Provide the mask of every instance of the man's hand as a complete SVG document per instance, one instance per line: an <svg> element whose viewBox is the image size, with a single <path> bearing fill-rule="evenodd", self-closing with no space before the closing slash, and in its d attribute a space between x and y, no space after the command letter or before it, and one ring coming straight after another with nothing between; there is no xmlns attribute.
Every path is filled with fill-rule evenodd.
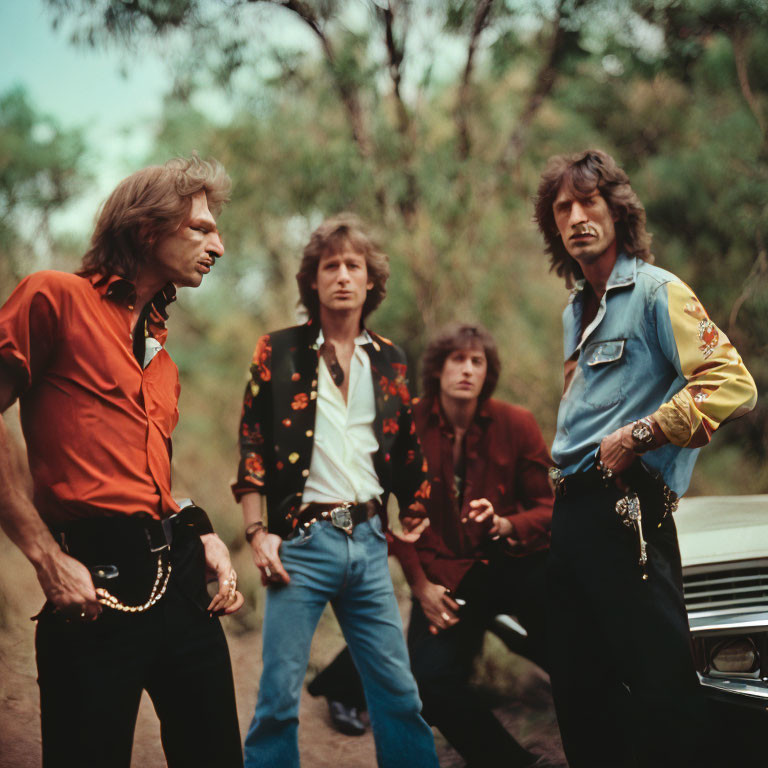
<svg viewBox="0 0 768 768"><path fill-rule="evenodd" d="M477 523L481 523L491 517L491 526L488 532L491 537L495 539L506 537L511 545L517 543L513 537L515 532L513 523L507 518L497 515L491 502L485 498L469 501L470 510L467 517L462 522L466 523L469 519Z"/></svg>
<svg viewBox="0 0 768 768"><path fill-rule="evenodd" d="M404 542L413 543L418 540L425 529L430 525L430 521L428 517L410 517L406 516L401 519L402 533L398 534L391 530L392 535Z"/></svg>
<svg viewBox="0 0 768 768"><path fill-rule="evenodd" d="M241 593L236 590L237 576L232 566L228 549L222 540L214 532L200 536L204 549L207 574L218 581L219 589L209 605L207 610L213 613L226 615L236 612L244 604L244 599Z"/></svg>
<svg viewBox="0 0 768 768"><path fill-rule="evenodd" d="M435 636L440 631L453 626L459 622L458 612L460 607L450 596L447 589L424 578L420 584L413 590L429 623L429 632Z"/></svg>
<svg viewBox="0 0 768 768"><path fill-rule="evenodd" d="M78 618L90 620L96 619L102 611L90 573L86 566L57 548L41 560L36 566L37 576L46 597L53 605L55 611L63 614L69 618Z"/></svg>
<svg viewBox="0 0 768 768"><path fill-rule="evenodd" d="M635 459L636 454L634 449L635 445L632 435L633 424L631 423L602 438L600 446L600 460L603 468L612 471L614 475L618 475L629 467Z"/></svg>
<svg viewBox="0 0 768 768"><path fill-rule="evenodd" d="M290 582L290 577L283 567L279 555L279 549L283 541L278 535L269 533L263 528L255 532L250 544L254 563L261 571L262 584L266 586L270 583L281 583L286 584Z"/></svg>

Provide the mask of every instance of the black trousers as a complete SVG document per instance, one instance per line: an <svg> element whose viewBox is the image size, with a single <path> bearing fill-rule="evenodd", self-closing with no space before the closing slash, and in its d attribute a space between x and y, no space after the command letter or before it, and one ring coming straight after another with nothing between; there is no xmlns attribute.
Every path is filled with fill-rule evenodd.
<svg viewBox="0 0 768 768"><path fill-rule="evenodd" d="M435 726L472 767L529 766L536 758L518 744L493 714L487 701L468 685L474 661L481 651L484 636L494 617L500 613L513 613L529 633L529 657L545 669L545 571L546 553L539 553L522 558L500 557L491 560L488 565L478 563L464 576L455 596L466 600L457 625L436 635L429 633L427 620L418 602L414 600L408 632L408 644L412 667L423 703L423 715L429 724ZM309 693L343 701L348 705L360 706L364 699L357 673L348 651L344 649L309 685Z"/></svg>
<svg viewBox="0 0 768 768"><path fill-rule="evenodd" d="M545 569L546 553L539 553L522 558L500 557L491 560L488 565L477 563L466 575L456 591L456 596L465 600L458 625L434 635L429 633L427 620L418 602L414 600L408 634L408 643L413 671L418 684L423 703L423 715L429 724L435 726L467 762L468 766L485 768L527 766L535 760L534 756L520 745L495 717L488 703L468 685L474 661L481 651L484 635L494 617L500 613L513 613L528 632L532 659L545 669Z"/></svg>
<svg viewBox="0 0 768 768"><path fill-rule="evenodd" d="M614 508L622 493L615 489L601 488L589 493L557 499L554 510L548 579L550 615L550 669L554 699L565 751L571 768L622 768L626 766L656 768L705 765L696 745L706 742L704 701L693 664L689 631L682 591L681 564L674 521L670 515L664 519L661 499L650 494L640 496L648 553L648 580L644 582L638 562L638 541L634 530L623 525Z"/></svg>
<svg viewBox="0 0 768 768"><path fill-rule="evenodd" d="M142 690L147 690L160 720L162 745L170 768L206 767L237 768L243 765L229 653L220 622L206 612L204 557L200 539L194 532L181 530L174 540L171 576L165 596L147 612L128 614L105 608L96 622L68 621L46 607L39 617L36 638L44 768L74 767L129 768L134 730ZM142 572L150 584L137 591L135 578L121 596L142 590L145 600L156 573L156 557L147 551L138 555L130 539L136 531L131 529L127 538L123 529L115 541L106 542L101 552L87 553L101 563L121 562L121 573ZM111 591L120 592L119 585L110 585Z"/></svg>

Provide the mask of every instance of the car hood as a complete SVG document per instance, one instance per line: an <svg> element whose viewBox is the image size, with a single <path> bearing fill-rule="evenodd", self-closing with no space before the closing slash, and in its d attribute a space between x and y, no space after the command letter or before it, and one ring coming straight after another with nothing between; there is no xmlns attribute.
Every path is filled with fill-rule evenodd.
<svg viewBox="0 0 768 768"><path fill-rule="evenodd" d="M683 567L721 562L768 558L768 495L748 496L727 496L693 497L682 499L675 517L678 533Z"/></svg>

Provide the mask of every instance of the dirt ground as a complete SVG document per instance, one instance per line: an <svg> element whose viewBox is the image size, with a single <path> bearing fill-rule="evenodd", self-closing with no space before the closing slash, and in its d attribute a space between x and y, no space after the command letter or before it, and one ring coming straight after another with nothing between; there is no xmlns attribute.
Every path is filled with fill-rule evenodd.
<svg viewBox="0 0 768 768"><path fill-rule="evenodd" d="M34 624L27 619L39 609L42 595L31 568L21 555L5 540L0 547L0 616L7 624L0 628L0 768L31 768L40 764L39 706L33 646ZM514 688L514 696L505 696L496 711L506 726L526 746L549 757L555 765L565 766L546 679L533 665L521 662ZM372 768L376 765L373 741L370 732L361 737L345 737L330 728L325 700L312 698L304 691L300 713L300 747L303 768ZM252 713L261 666L260 633L256 630L240 632L230 623L228 633L235 677L241 732L245 733ZM145 695L141 705L134 746L132 765L138 768L161 768L165 763L160 745L159 727L150 702ZM311 666L317 669L329 662L341 647L341 642L329 620L322 622L313 647ZM442 768L458 768L464 763L437 733L438 754ZM500 656L509 653L494 638L482 662L491 673ZM493 695L500 698L498 690Z"/></svg>

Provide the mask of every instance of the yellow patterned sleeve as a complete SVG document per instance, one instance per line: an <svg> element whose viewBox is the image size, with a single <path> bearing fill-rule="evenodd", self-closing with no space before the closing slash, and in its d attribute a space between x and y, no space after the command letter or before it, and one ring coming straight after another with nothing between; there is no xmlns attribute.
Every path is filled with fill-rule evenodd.
<svg viewBox="0 0 768 768"><path fill-rule="evenodd" d="M745 414L754 407L757 395L754 380L744 365L740 356L727 337L710 319L693 291L682 282L671 282L666 285L666 312L659 302L657 306L657 324L660 340L669 357L687 380L687 384L652 415L670 442L679 446L695 448L708 444L713 432L725 421Z"/></svg>

